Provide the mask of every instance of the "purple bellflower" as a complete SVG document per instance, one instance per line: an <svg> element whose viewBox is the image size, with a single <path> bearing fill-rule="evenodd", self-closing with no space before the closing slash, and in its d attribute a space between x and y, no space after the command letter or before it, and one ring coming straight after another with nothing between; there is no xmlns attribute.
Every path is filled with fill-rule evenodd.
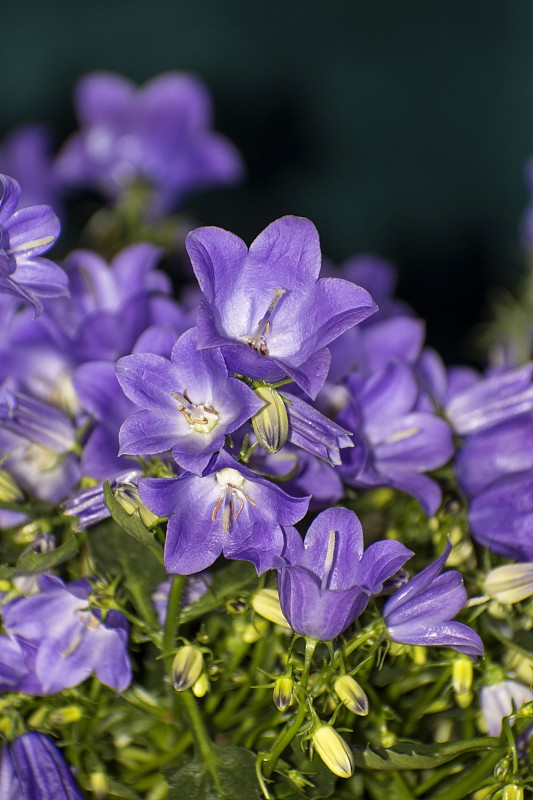
<svg viewBox="0 0 533 800"><path fill-rule="evenodd" d="M397 541L377 541L364 552L363 531L355 513L345 508L331 508L319 514L310 526L304 542L295 528L285 529L285 547L283 553L273 562L278 574L278 589L281 607L284 615L295 632L322 641L330 641L342 633L364 610L371 596L381 592L384 582L398 571L413 553Z"/></svg>
<svg viewBox="0 0 533 800"><path fill-rule="evenodd" d="M331 358L327 345L352 326L365 319L377 309L367 291L343 279L319 278L321 255L318 233L314 225L305 218L286 216L272 223L258 236L249 249L241 239L228 231L218 228L200 228L188 234L186 246L204 297L200 306L197 320L199 349L221 347L229 369L253 378L276 381L289 376L313 399L327 378Z"/></svg>
<svg viewBox="0 0 533 800"><path fill-rule="evenodd" d="M460 651L473 658L483 655L483 644L477 633L465 624L453 621L453 617L457 615L466 602L466 594L460 573L455 570L440 574L451 550L449 542L441 556L395 592L385 605L383 614L390 638L395 642L414 645L449 647Z"/></svg>
<svg viewBox="0 0 533 800"><path fill-rule="evenodd" d="M269 481L256 475L222 450L201 477L188 473L174 479L140 479L139 484L140 495L147 508L162 517L169 517L164 555L164 563L168 573L191 574L207 569L223 552L225 557L252 561L259 573L271 568L273 557L282 551L283 537L279 525L292 525L304 517L309 505L309 497L293 498Z"/></svg>
<svg viewBox="0 0 533 800"><path fill-rule="evenodd" d="M59 221L51 207L44 205L32 206L16 210L21 195L20 186L16 181L4 175L0 175L2 195L0 199L0 294L7 294L18 300L31 303L37 316L41 314L43 307L41 299L68 295L68 281L65 272L57 265L41 256L51 248L59 235L60 227Z"/></svg>
<svg viewBox="0 0 533 800"><path fill-rule="evenodd" d="M285 401L289 424L288 442L325 461L332 466L337 466L342 463L340 453L341 448L350 448L354 446L350 432L335 423L312 406L305 402L294 394L283 391L279 393Z"/></svg>
<svg viewBox="0 0 533 800"><path fill-rule="evenodd" d="M170 359L152 354L134 354L120 359L117 364L117 378L127 397L140 408L126 419L120 430L120 455L157 454L171 449L175 461L184 469L201 475L212 455L223 447L226 434L236 430L262 407L263 403L245 383L229 376L222 354L216 349L197 351L197 331L193 328L182 335L173 347Z"/></svg>
<svg viewBox="0 0 533 800"><path fill-rule="evenodd" d="M527 686L514 680L505 680L482 687L480 695L481 708L487 732L491 736L499 736L501 732L503 719L519 709L523 704L533 701L533 691Z"/></svg>
<svg viewBox="0 0 533 800"><path fill-rule="evenodd" d="M60 751L46 735L32 731L23 734L2 748L0 767L0 796L5 800L83 800L83 794L75 782L71 772Z"/></svg>
<svg viewBox="0 0 533 800"><path fill-rule="evenodd" d="M151 207L152 213L160 213L171 209L180 202L187 192L209 187L234 183L243 173L241 157L231 143L211 130L212 111L210 98L204 85L193 76L171 72L158 76L139 88L126 78L112 73L98 72L85 76L79 83L76 92L76 108L82 128L65 143L57 161L57 172L66 185L94 186L113 199L132 184L145 182L154 192Z"/></svg>
<svg viewBox="0 0 533 800"><path fill-rule="evenodd" d="M40 593L27 597L18 598L5 605L2 612L4 627L9 636L17 641L24 653L26 665L39 682L41 689L40 694L47 695L78 685L93 673L105 684L119 691L125 690L130 683L132 674L127 650L128 622L120 612L111 609L103 619L100 609L90 609L91 584L83 579L66 584L56 576L42 576L39 580Z"/></svg>
<svg viewBox="0 0 533 800"><path fill-rule="evenodd" d="M40 204L51 205L58 214L58 202L60 194L60 186L53 167L52 156L52 148L53 144L50 130L44 125L38 124L16 126L0 144L0 171L13 177L20 184L22 192L20 206L24 207Z"/></svg>

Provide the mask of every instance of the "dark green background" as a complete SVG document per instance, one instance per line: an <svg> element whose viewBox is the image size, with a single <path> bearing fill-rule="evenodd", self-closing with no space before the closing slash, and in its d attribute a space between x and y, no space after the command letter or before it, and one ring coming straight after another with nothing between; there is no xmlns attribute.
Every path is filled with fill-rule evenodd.
<svg viewBox="0 0 533 800"><path fill-rule="evenodd" d="M309 216L320 229L324 252L339 261L355 253L374 250L396 261L400 268L400 291L428 320L429 339L453 359L465 356L459 344L469 326L479 320L488 284L512 284L520 271L519 223L527 198L522 169L533 150L533 3L529 0L282 0L267 2L212 0L183 3L164 0L93 0L78 3L54 0L48 3L2 4L2 128L31 119L55 121L59 137L74 127L70 98L74 79L89 69L104 68L119 71L141 81L163 70L182 69L196 72L210 85L216 104L216 126L236 141L248 164L248 181L243 187L192 199L189 206L206 222L226 226L249 240L271 220L287 212Z"/></svg>

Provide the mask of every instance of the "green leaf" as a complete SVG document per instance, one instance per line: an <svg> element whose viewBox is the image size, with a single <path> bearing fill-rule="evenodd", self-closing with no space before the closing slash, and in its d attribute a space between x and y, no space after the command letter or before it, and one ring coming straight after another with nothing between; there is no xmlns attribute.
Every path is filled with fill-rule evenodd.
<svg viewBox="0 0 533 800"><path fill-rule="evenodd" d="M215 573L206 593L196 602L182 611L181 618L182 622L190 621L223 605L228 600L235 597L241 591L257 581L257 573L251 564L247 562L234 561L232 562L225 562L223 567Z"/></svg>
<svg viewBox="0 0 533 800"><path fill-rule="evenodd" d="M112 517L122 530L134 539L142 544L151 551L161 564L163 564L163 548L156 539L154 533L146 527L141 518L138 509L132 514L128 514L122 507L113 494L108 481L104 486L104 494L107 505Z"/></svg>
<svg viewBox="0 0 533 800"><path fill-rule="evenodd" d="M216 772L216 786L212 771L207 764L196 759L171 775L167 779L170 789L167 800L228 800L256 800L260 797L259 788L255 772L255 765L256 757L254 753L244 748L231 746L221 747L214 746L212 752L214 763L210 768Z"/></svg>
<svg viewBox="0 0 533 800"><path fill-rule="evenodd" d="M12 567L5 565L0 566L0 579L8 578L23 575L39 574L52 569L62 563L71 559L77 554L79 547L79 540L75 533L70 533L62 544L54 550L43 553L31 550L21 555L17 561L16 565Z"/></svg>
<svg viewBox="0 0 533 800"><path fill-rule="evenodd" d="M497 740L486 737L471 740L439 745L423 745L416 742L400 742L390 749L368 747L364 750L358 748L354 752L354 758L356 767L379 770L404 770L431 769L442 765L465 753L481 750L491 751L497 744Z"/></svg>

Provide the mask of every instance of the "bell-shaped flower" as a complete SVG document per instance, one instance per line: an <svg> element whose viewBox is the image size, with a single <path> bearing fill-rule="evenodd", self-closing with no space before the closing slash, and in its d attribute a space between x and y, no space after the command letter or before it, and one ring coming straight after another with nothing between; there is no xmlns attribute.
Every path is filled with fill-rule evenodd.
<svg viewBox="0 0 533 800"><path fill-rule="evenodd" d="M285 529L285 548L274 564L278 574L278 589L282 612L294 631L302 635L327 642L341 634L364 610L371 596L381 592L384 582L398 571L413 554L400 542L382 540L371 545L365 552L361 525L355 513L345 508L331 508L319 514L310 526L304 541L294 528Z"/></svg>
<svg viewBox="0 0 533 800"><path fill-rule="evenodd" d="M120 430L120 455L153 454L171 450L175 460L184 469L201 475L212 455L223 447L226 435L236 430L263 406L263 401L242 381L229 377L226 365L219 350L198 351L196 345L196 329L192 328L182 335L173 347L170 359L152 354L135 354L121 358L117 364L117 378L126 396L140 408L126 419Z"/></svg>
<svg viewBox="0 0 533 800"><path fill-rule="evenodd" d="M501 732L503 719L519 709L523 704L533 701L533 692L530 687L516 681L509 679L485 686L481 690L480 697L482 714L489 736L499 736Z"/></svg>
<svg viewBox="0 0 533 800"><path fill-rule="evenodd" d="M51 207L44 205L31 206L16 210L21 195L19 183L5 175L0 175L0 187L2 194L0 201L0 294L10 295L17 300L31 303L37 316L44 310L41 299L68 295L68 280L64 271L57 265L41 256L55 243L60 231L59 221Z"/></svg>
<svg viewBox="0 0 533 800"><path fill-rule="evenodd" d="M203 295L197 319L199 349L221 347L230 371L269 381L276 381L288 375L313 399L324 384L330 365L329 344L346 330L366 318L377 309L368 291L348 281L335 278L319 278L321 255L318 233L314 225L305 218L286 216L270 224L248 248L242 240L228 231L214 227L200 228L188 234L186 246Z"/></svg>
<svg viewBox="0 0 533 800"><path fill-rule="evenodd" d="M309 497L295 498L288 495L278 486L252 472L234 459L226 451L221 451L208 467L202 477L189 473L174 479L140 479L139 486L141 499L150 510L162 517L169 517L164 555L165 566L168 573L191 574L206 569L223 553L226 557L252 561L259 573L272 567L272 558L281 552L284 540L279 525L292 525L303 518L308 509Z"/></svg>
<svg viewBox="0 0 533 800"><path fill-rule="evenodd" d="M129 623L120 612L111 609L104 617L99 609L91 607L89 597L92 591L91 583L83 579L66 584L56 576L42 576L39 580L40 593L27 597L18 598L5 605L2 612L4 627L9 636L17 641L23 651L26 665L39 682L41 689L39 694L52 694L77 685L94 673L105 684L119 691L126 689L131 681L131 667L127 651Z"/></svg>
<svg viewBox="0 0 533 800"><path fill-rule="evenodd" d="M60 751L47 736L34 730L21 735L3 747L0 762L0 796L5 800L83 800L83 795L76 783L71 772Z"/></svg>
<svg viewBox="0 0 533 800"><path fill-rule="evenodd" d="M441 556L395 592L385 605L383 613L389 635L393 642L415 645L450 647L474 658L483 654L483 644L478 634L465 624L452 620L465 605L466 595L461 574L454 570L440 574L451 550L449 542Z"/></svg>

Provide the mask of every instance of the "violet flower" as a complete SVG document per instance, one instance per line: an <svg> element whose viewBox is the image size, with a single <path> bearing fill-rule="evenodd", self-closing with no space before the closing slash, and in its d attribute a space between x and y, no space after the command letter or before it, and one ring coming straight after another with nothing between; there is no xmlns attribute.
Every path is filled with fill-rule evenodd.
<svg viewBox="0 0 533 800"><path fill-rule="evenodd" d="M336 466L342 463L340 453L341 449L354 447L351 433L325 416L312 406L302 400L294 394L283 391L279 392L286 403L286 407L289 423L289 430L288 441L292 444L325 461L331 466Z"/></svg>
<svg viewBox="0 0 533 800"><path fill-rule="evenodd" d="M59 235L60 227L59 221L51 208L45 205L30 206L16 210L21 194L19 183L7 176L0 175L2 194L0 201L0 294L7 294L18 300L31 303L37 316L41 314L43 307L41 299L68 295L68 282L66 274L60 267L42 256L54 243Z"/></svg>
<svg viewBox="0 0 533 800"><path fill-rule="evenodd" d="M5 800L83 800L83 796L73 777L70 769L59 750L46 735L35 731L30 731L19 736L2 749L0 765L0 796Z"/></svg>
<svg viewBox="0 0 533 800"><path fill-rule="evenodd" d="M222 354L217 350L197 351L197 331L193 328L182 335L175 344L169 359L153 354L134 354L118 360L116 371L118 380L126 396L141 409L130 415L120 428L120 455L154 454L170 450L175 460L184 469L201 475L212 455L224 446L226 434L236 430L262 407L263 403L248 386L241 381L229 376Z"/></svg>
<svg viewBox="0 0 533 800"><path fill-rule="evenodd" d="M481 689L480 698L482 714L487 729L487 733L491 736L497 736L501 734L503 720L524 704L533 701L533 691L527 686L514 680L505 680L485 686Z"/></svg>
<svg viewBox="0 0 533 800"><path fill-rule="evenodd" d="M467 598L460 572L454 570L440 574L451 550L449 541L441 556L395 592L384 606L383 615L390 638L395 642L414 645L450 647L474 658L483 654L483 644L477 633L465 624L452 621L463 607Z"/></svg>
<svg viewBox="0 0 533 800"><path fill-rule="evenodd" d="M5 631L18 642L25 655L26 664L39 682L42 694L47 695L78 685L93 673L105 684L119 691L126 690L131 680L131 667L127 651L128 622L120 612L114 610L108 611L104 619L100 610L90 608L91 583L83 579L66 584L56 576L42 576L39 580L40 593L29 597L18 598L5 605L2 612Z"/></svg>
<svg viewBox="0 0 533 800"><path fill-rule="evenodd" d="M45 124L28 124L18 126L10 131L0 145L0 171L13 177L21 187L22 193L20 206L25 207L40 204L50 205L58 213L60 190L59 182L53 168L52 157L53 144L51 132Z"/></svg>
<svg viewBox="0 0 533 800"><path fill-rule="evenodd" d="M157 76L138 89L128 78L108 72L95 72L84 77L76 88L76 109L82 128L67 141L58 157L57 172L66 185L95 187L113 199L134 183L146 183L153 191L151 213L163 213L180 203L185 193L202 188L233 183L242 176L243 168L241 158L231 142L211 130L212 113L210 97L204 85L197 78L183 73L171 72Z"/></svg>
<svg viewBox="0 0 533 800"><path fill-rule="evenodd" d="M203 597L208 592L212 577L208 570L204 572L195 574L188 577L185 583L182 598L182 607L186 607L195 603ZM172 581L172 576L158 586L151 596L161 628L165 624L168 599Z"/></svg>
<svg viewBox="0 0 533 800"><path fill-rule="evenodd" d="M253 378L276 381L288 375L313 399L326 379L330 364L330 353L326 346L349 328L366 318L377 309L367 291L347 281L334 278L319 279L321 256L318 233L314 225L305 218L286 216L270 224L254 241L249 250L243 241L228 231L218 228L200 228L188 234L186 246L204 297L200 306L197 320L199 349L221 347L229 369Z"/></svg>
<svg viewBox="0 0 533 800"><path fill-rule="evenodd" d="M151 512L169 518L164 554L164 563L168 573L191 574L207 569L223 552L225 557L252 561L259 573L272 567L272 558L281 552L283 541L280 525L291 525L302 519L308 509L309 497L295 498L288 495L278 486L256 475L222 450L201 477L188 473L174 479L140 479L139 484L140 497Z"/></svg>
<svg viewBox="0 0 533 800"><path fill-rule="evenodd" d="M400 542L383 540L373 544L364 552L363 531L355 513L345 508L331 508L319 514L309 528L304 541L293 527L285 529L285 547L282 554L273 562L278 574L278 591L283 614L296 633L323 641L330 641L342 633L364 610L371 596L382 591L384 581L394 575L413 554Z"/></svg>

